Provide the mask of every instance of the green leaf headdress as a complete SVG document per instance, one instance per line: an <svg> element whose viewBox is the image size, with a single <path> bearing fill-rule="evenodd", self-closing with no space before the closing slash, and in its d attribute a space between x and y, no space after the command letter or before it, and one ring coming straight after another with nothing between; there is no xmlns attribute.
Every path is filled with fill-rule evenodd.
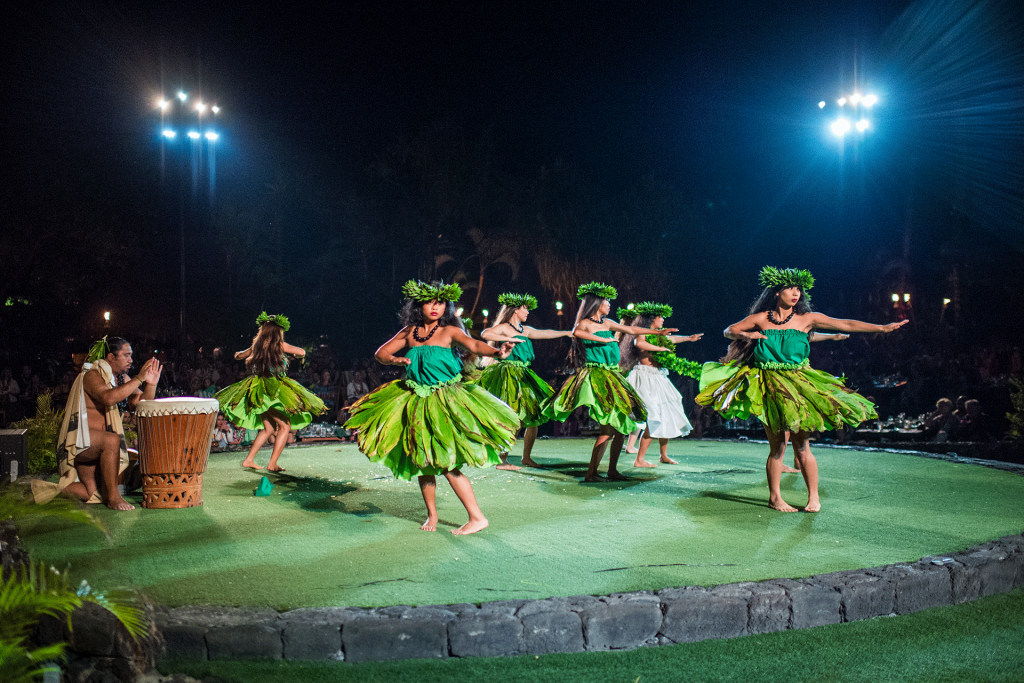
<svg viewBox="0 0 1024 683"><path fill-rule="evenodd" d="M668 305L651 302L641 302L634 307L638 315L644 316L668 318L672 315L673 311L672 307Z"/></svg>
<svg viewBox="0 0 1024 683"><path fill-rule="evenodd" d="M281 314L269 315L264 311L257 318L255 322L260 326L268 322L272 323L282 328L283 331L287 332L290 328L290 322L287 317Z"/></svg>
<svg viewBox="0 0 1024 683"><path fill-rule="evenodd" d="M536 298L528 294L504 293L498 297L499 304L513 309L517 309L524 306L529 310L537 309L537 302Z"/></svg>
<svg viewBox="0 0 1024 683"><path fill-rule="evenodd" d="M767 288L786 288L798 285L806 295L814 284L814 279L810 272L806 270L790 269L779 269L774 267L766 266L760 271L759 280L761 286Z"/></svg>
<svg viewBox="0 0 1024 683"><path fill-rule="evenodd" d="M629 303L626 307L619 307L616 312L616 316L620 321L626 319L634 319L638 314L633 303Z"/></svg>
<svg viewBox="0 0 1024 683"><path fill-rule="evenodd" d="M617 298L617 290L612 286L597 282L591 282L591 283L580 285L577 291L577 298L582 299L588 295L610 300Z"/></svg>
<svg viewBox="0 0 1024 683"><path fill-rule="evenodd" d="M101 359L105 359L106 355L111 352L107 339L106 334L102 339L98 340L91 346L86 359L86 362L91 363Z"/></svg>
<svg viewBox="0 0 1024 683"><path fill-rule="evenodd" d="M402 293L408 299L423 303L432 301L445 302L455 302L461 297L462 291L459 285L454 283L446 285L442 283L438 286L434 286L421 281L409 280L402 286Z"/></svg>

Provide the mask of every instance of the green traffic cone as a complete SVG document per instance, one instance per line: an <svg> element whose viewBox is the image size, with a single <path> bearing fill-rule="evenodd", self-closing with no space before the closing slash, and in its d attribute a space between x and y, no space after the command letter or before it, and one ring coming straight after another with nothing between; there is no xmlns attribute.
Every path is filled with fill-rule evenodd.
<svg viewBox="0 0 1024 683"><path fill-rule="evenodd" d="M254 491L254 496L269 496L273 488L273 486L265 475L261 480L258 486Z"/></svg>

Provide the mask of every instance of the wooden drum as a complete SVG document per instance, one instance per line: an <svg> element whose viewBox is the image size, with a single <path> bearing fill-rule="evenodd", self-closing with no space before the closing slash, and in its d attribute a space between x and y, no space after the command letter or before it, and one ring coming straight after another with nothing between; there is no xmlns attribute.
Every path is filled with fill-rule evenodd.
<svg viewBox="0 0 1024 683"><path fill-rule="evenodd" d="M139 440L140 468L143 479L143 508L182 508L202 505L202 478L207 466L219 405L216 399L183 397L139 401L136 410Z"/></svg>

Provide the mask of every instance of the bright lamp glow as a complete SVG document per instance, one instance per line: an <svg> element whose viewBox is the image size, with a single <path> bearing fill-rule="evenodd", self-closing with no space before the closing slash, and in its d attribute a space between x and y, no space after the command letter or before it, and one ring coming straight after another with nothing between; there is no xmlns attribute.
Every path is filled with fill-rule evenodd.
<svg viewBox="0 0 1024 683"><path fill-rule="evenodd" d="M854 93L850 98L850 103L855 106L859 104L861 97L858 93Z"/></svg>
<svg viewBox="0 0 1024 683"><path fill-rule="evenodd" d="M863 105L869 108L876 104L878 99L875 95L871 94L866 96L863 100Z"/></svg>
<svg viewBox="0 0 1024 683"><path fill-rule="evenodd" d="M631 310L634 308L634 304L633 303L629 303L626 308L629 310Z"/></svg>
<svg viewBox="0 0 1024 683"><path fill-rule="evenodd" d="M893 293L891 297L893 302L896 303L900 302L899 301L899 294L895 293Z"/></svg>
<svg viewBox="0 0 1024 683"><path fill-rule="evenodd" d="M867 119L861 119L856 123L856 127L858 131L863 132L869 127L869 123Z"/></svg>
<svg viewBox="0 0 1024 683"><path fill-rule="evenodd" d="M836 102L840 105L838 106L844 106L847 102L847 98L843 97Z"/></svg>
<svg viewBox="0 0 1024 683"><path fill-rule="evenodd" d="M844 118L839 118L831 126L831 130L836 136L841 137L848 133L851 127L850 122Z"/></svg>
<svg viewBox="0 0 1024 683"><path fill-rule="evenodd" d="M177 95L178 99L183 102L187 100L187 96L183 91L179 91Z"/></svg>
<svg viewBox="0 0 1024 683"><path fill-rule="evenodd" d="M826 102L824 101L820 101L818 104L819 108L822 109L826 106Z"/></svg>
<svg viewBox="0 0 1024 683"><path fill-rule="evenodd" d="M903 298L904 302L910 302L911 297L910 293L904 293Z"/></svg>
<svg viewBox="0 0 1024 683"><path fill-rule="evenodd" d="M109 323L111 315L110 311L105 311L103 315L103 319Z"/></svg>
<svg viewBox="0 0 1024 683"><path fill-rule="evenodd" d="M206 140L212 141L216 141L219 137L218 133L211 131L205 133Z"/></svg>
<svg viewBox="0 0 1024 683"><path fill-rule="evenodd" d="M560 312L561 312L563 307L563 303L559 301L555 301L556 310Z"/></svg>
<svg viewBox="0 0 1024 683"><path fill-rule="evenodd" d="M488 309L482 309L482 313L485 319L486 318L487 318L489 314L489 313Z"/></svg>
<svg viewBox="0 0 1024 683"><path fill-rule="evenodd" d="M189 131L188 133L188 137L194 140L198 140L201 136L198 132L194 131Z"/></svg>
<svg viewBox="0 0 1024 683"><path fill-rule="evenodd" d="M168 100L161 98L157 104L158 108L165 112L169 108L170 104Z"/></svg>
<svg viewBox="0 0 1024 683"><path fill-rule="evenodd" d="M196 110L201 114L205 112L207 105L201 102L199 102L196 106Z"/></svg>
<svg viewBox="0 0 1024 683"><path fill-rule="evenodd" d="M947 298L944 298L943 301L943 306L947 306L950 302L951 304L951 299Z"/></svg>
<svg viewBox="0 0 1024 683"><path fill-rule="evenodd" d="M175 131L171 129L164 129L161 134L165 138L171 140L175 139L176 135Z"/></svg>
<svg viewBox="0 0 1024 683"><path fill-rule="evenodd" d="M215 114L219 113L220 109L220 107L216 105L215 105L211 107L212 112Z"/></svg>
<svg viewBox="0 0 1024 683"><path fill-rule="evenodd" d="M459 307L456 311L456 316L460 317L463 315L464 309L463 307Z"/></svg>

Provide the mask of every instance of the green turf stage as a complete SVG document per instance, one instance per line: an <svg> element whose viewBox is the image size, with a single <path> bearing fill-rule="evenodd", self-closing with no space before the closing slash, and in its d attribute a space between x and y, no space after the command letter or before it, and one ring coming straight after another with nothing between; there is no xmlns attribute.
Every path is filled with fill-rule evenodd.
<svg viewBox="0 0 1024 683"><path fill-rule="evenodd" d="M383 466L370 464L351 444L288 449L280 460L289 472L271 477L276 485L270 497L253 497L261 475L238 467L244 453L213 454L206 474L203 507L178 510L95 511L109 531L110 541L95 530L47 519L23 524L23 541L36 557L70 567L97 587L136 586L161 605L210 604L275 607L412 605L540 598L791 577L886 564L955 551L1024 529L1024 477L998 470L899 454L818 448L823 512L782 514L766 508L765 444L674 440L668 452L681 463L650 470L621 469L637 478L625 483L581 484L591 440L539 440L533 455L546 469L467 471L491 527L476 535L456 538L447 532L466 521L464 510L443 479L438 483L439 533L419 531L425 513L417 484L394 480ZM795 506L807 502L800 475L783 477L784 496Z"/></svg>

